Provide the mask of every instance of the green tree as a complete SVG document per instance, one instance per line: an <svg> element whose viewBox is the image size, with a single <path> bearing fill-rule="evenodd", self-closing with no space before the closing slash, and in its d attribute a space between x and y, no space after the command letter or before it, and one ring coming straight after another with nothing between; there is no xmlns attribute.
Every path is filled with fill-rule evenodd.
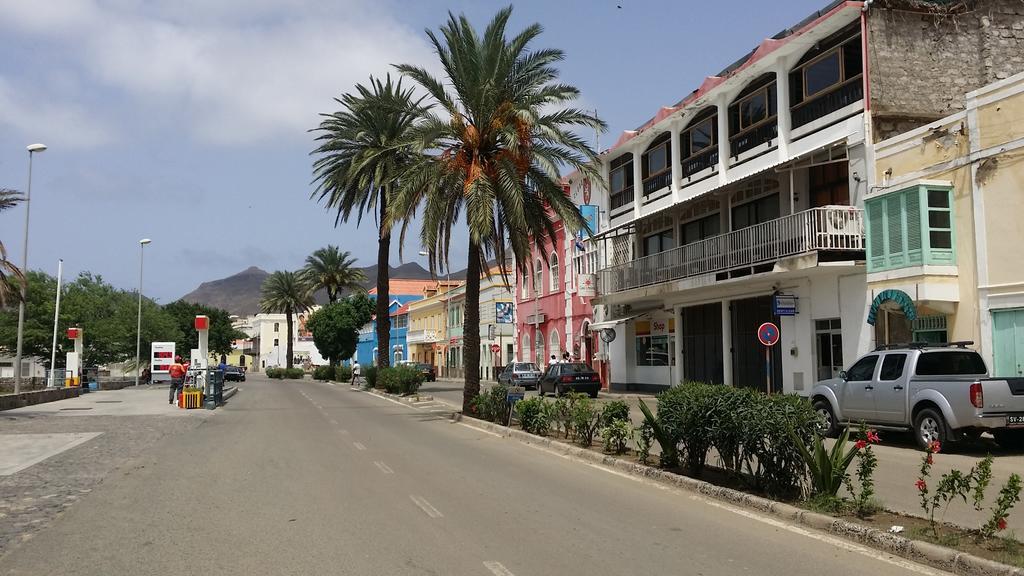
<svg viewBox="0 0 1024 576"><path fill-rule="evenodd" d="M293 315L307 311L313 304L312 291L302 280L299 274L291 271L276 271L265 279L261 287L261 293L260 310L265 313L285 313L287 330L286 341L286 368L293 368Z"/></svg>
<svg viewBox="0 0 1024 576"><path fill-rule="evenodd" d="M1 239L0 241L0 309L5 308L9 299L21 300L20 292L21 284L24 280L23 272L7 259L7 252ZM0 189L0 211L11 208L24 199L19 192L7 189Z"/></svg>
<svg viewBox="0 0 1024 576"><path fill-rule="evenodd" d="M210 352L219 355L225 355L231 352L234 341L247 336L233 327L229 313L225 310L200 304L179 300L163 306L163 310L172 318L181 335L176 341L176 351L186 358L190 350L198 347L198 333L194 328L194 320L197 315L206 315L209 319L208 347Z"/></svg>
<svg viewBox="0 0 1024 576"><path fill-rule="evenodd" d="M314 180L318 185L313 194L330 209L337 210L336 225L356 215L358 224L365 214L373 214L378 226L376 321L377 342L390 341L389 294L389 262L391 239L391 222L402 219L388 212L399 177L415 156L410 147L410 132L420 114L419 102L413 98L412 90L403 89L400 81L393 83L389 75L384 82L371 78L369 87L356 85L356 94L346 94L336 101L343 109L325 116L316 131L319 145L313 153L320 156L313 163ZM388 346L381 345L378 352L378 366L389 366Z"/></svg>
<svg viewBox="0 0 1024 576"><path fill-rule="evenodd" d="M334 304L343 292L357 292L365 290L363 286L367 279L363 271L355 267L356 259L347 251L341 251L337 246L330 245L319 249L306 258L306 264L302 271L305 282L314 290L325 289L329 303Z"/></svg>
<svg viewBox="0 0 1024 576"><path fill-rule="evenodd" d="M403 176L392 212L404 215L423 201L422 242L429 251L431 271L446 263L454 224L463 216L468 226L468 251L464 325L466 382L462 409L469 410L473 399L479 394L479 293L481 273L487 274L486 261L493 256L503 263L510 248L524 274L529 267L531 243L542 245L555 235L553 220L558 217L567 231L583 228L583 218L562 187L560 169L571 168L599 182L595 152L572 129L604 129L603 122L584 111L566 106L580 95L575 87L557 82L556 63L564 58L558 49L528 49L529 44L541 34L543 28L535 23L510 39L505 33L512 7L500 10L480 37L466 17L451 15L438 34L427 31L445 75L439 79L420 66L402 65L397 68L424 89L443 114L425 110L414 131L416 150L424 152Z"/></svg>
<svg viewBox="0 0 1024 576"><path fill-rule="evenodd" d="M308 318L306 326L312 332L314 343L321 355L328 359L331 367L336 367L340 359L351 357L355 352L358 340L358 331L362 326L371 321L375 306L374 301L364 294L358 293L333 304L329 304L312 313Z"/></svg>

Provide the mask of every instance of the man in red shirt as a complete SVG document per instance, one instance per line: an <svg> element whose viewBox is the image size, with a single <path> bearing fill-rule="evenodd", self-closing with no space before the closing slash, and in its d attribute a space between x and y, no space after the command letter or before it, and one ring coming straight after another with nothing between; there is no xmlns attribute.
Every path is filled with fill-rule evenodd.
<svg viewBox="0 0 1024 576"><path fill-rule="evenodd" d="M169 373L171 380L169 395L169 404L173 404L175 400L177 391L181 390L183 387L187 369L182 363L180 356L176 356L174 361L169 368Z"/></svg>

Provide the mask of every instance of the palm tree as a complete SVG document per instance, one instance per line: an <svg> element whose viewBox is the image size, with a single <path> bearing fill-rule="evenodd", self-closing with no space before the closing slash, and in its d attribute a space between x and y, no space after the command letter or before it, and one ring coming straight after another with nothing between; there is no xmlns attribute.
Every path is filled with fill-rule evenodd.
<svg viewBox="0 0 1024 576"><path fill-rule="evenodd" d="M354 213L359 224L364 215L372 213L379 227L378 234L376 317L376 335L379 342L377 364L382 367L389 365L390 318L389 265L391 238L391 220L387 218L398 177L412 159L409 131L417 122L421 109L411 90L403 89L401 80L393 83L389 74L384 82L371 77L369 86L356 85L356 94L346 94L336 101L343 109L330 114L323 114L324 119L314 131L321 133L316 139L321 145L312 153L320 156L313 164L314 181L318 185L313 194L329 208L337 210L336 223L347 222Z"/></svg>
<svg viewBox="0 0 1024 576"><path fill-rule="evenodd" d="M450 15L439 36L427 30L445 75L441 80L423 68L406 64L396 67L424 89L444 115L427 110L413 131L420 157L404 176L393 206L395 214L403 214L423 202L422 241L430 253L430 269L447 262L453 225L463 214L468 226L468 257L466 277L464 339L466 377L462 409L469 410L473 398L479 394L479 289L481 272L487 275L486 261L493 256L505 263L507 250L511 250L523 273L529 266L531 241L543 246L546 239L553 241L556 216L569 231L584 227L581 215L562 187L560 169L570 167L595 181L602 181L595 164L596 154L583 139L570 131L575 128L604 129L603 122L584 111L565 106L580 95L575 87L555 82L559 73L553 65L564 57L559 49L528 50L528 45L543 32L539 24L532 25L510 39L504 35L512 7L499 11L480 38L466 17Z"/></svg>
<svg viewBox="0 0 1024 576"><path fill-rule="evenodd" d="M276 271L265 279L261 286L260 310L265 313L282 313L286 315L286 350L287 354L286 365L289 369L293 367L293 314L305 312L313 305L312 291L302 280L299 274L289 271Z"/></svg>
<svg viewBox="0 0 1024 576"><path fill-rule="evenodd" d="M354 267L356 260L348 251L341 251L337 246L330 245L319 249L306 258L306 264L301 272L304 282L314 291L321 289L326 291L329 303L334 304L344 291L362 291L367 278L363 271Z"/></svg>
<svg viewBox="0 0 1024 576"><path fill-rule="evenodd" d="M1 240L0 243L0 308L6 307L9 298L21 299L21 285L25 280L22 271L7 259L7 252ZM6 189L0 189L0 211L11 208L24 199L20 193L14 190Z"/></svg>

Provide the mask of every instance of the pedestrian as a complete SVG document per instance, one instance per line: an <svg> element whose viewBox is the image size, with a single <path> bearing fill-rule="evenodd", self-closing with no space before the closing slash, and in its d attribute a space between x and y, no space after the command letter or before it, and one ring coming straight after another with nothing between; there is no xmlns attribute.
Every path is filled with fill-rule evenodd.
<svg viewBox="0 0 1024 576"><path fill-rule="evenodd" d="M353 364L352 369L352 378L351 385L356 386L361 374L361 368L359 363L356 359Z"/></svg>
<svg viewBox="0 0 1024 576"><path fill-rule="evenodd" d="M556 356L557 355L552 354L550 357L549 362L549 367L558 364L558 360Z"/></svg>
<svg viewBox="0 0 1024 576"><path fill-rule="evenodd" d="M176 398L177 392L183 388L185 376L187 372L187 368L182 364L182 360L180 356L176 356L174 361L169 368L169 375L171 379L169 394L169 404L173 404Z"/></svg>
<svg viewBox="0 0 1024 576"><path fill-rule="evenodd" d="M569 354L567 351L563 352L561 362L564 363L569 363L570 361L570 356Z"/></svg>

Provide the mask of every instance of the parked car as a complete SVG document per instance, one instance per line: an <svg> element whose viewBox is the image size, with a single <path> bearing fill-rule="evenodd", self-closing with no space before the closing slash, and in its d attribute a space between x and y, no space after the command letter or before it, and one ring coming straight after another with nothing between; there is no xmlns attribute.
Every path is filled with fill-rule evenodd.
<svg viewBox="0 0 1024 576"><path fill-rule="evenodd" d="M244 369L240 367L236 366L228 366L225 368L224 379L226 381L237 381L244 382L246 379L246 374Z"/></svg>
<svg viewBox="0 0 1024 576"><path fill-rule="evenodd" d="M565 392L571 391L588 393L591 398L596 398L601 386L600 378L594 370L584 363L578 362L571 363L558 363L550 365L544 376L540 379L538 389L542 397L550 390L555 396L560 396Z"/></svg>
<svg viewBox="0 0 1024 576"><path fill-rule="evenodd" d="M933 441L942 443L979 435L984 431L990 431L1002 447L1024 448L1024 378L990 379L984 362L978 352L965 348L973 342L934 345L882 346L859 359L838 378L822 381L813 388L810 396L814 407L823 420L826 433L835 436L841 426L864 422L877 428L911 430L918 445L923 448Z"/></svg>
<svg viewBox="0 0 1024 576"><path fill-rule="evenodd" d="M542 373L535 363L529 362L512 362L506 366L504 370L500 372L497 379L500 384L522 386L527 388L536 389Z"/></svg>
<svg viewBox="0 0 1024 576"><path fill-rule="evenodd" d="M429 381L432 382L436 381L436 369L434 365L426 363L413 363L413 366L420 370L425 376L425 381Z"/></svg>

